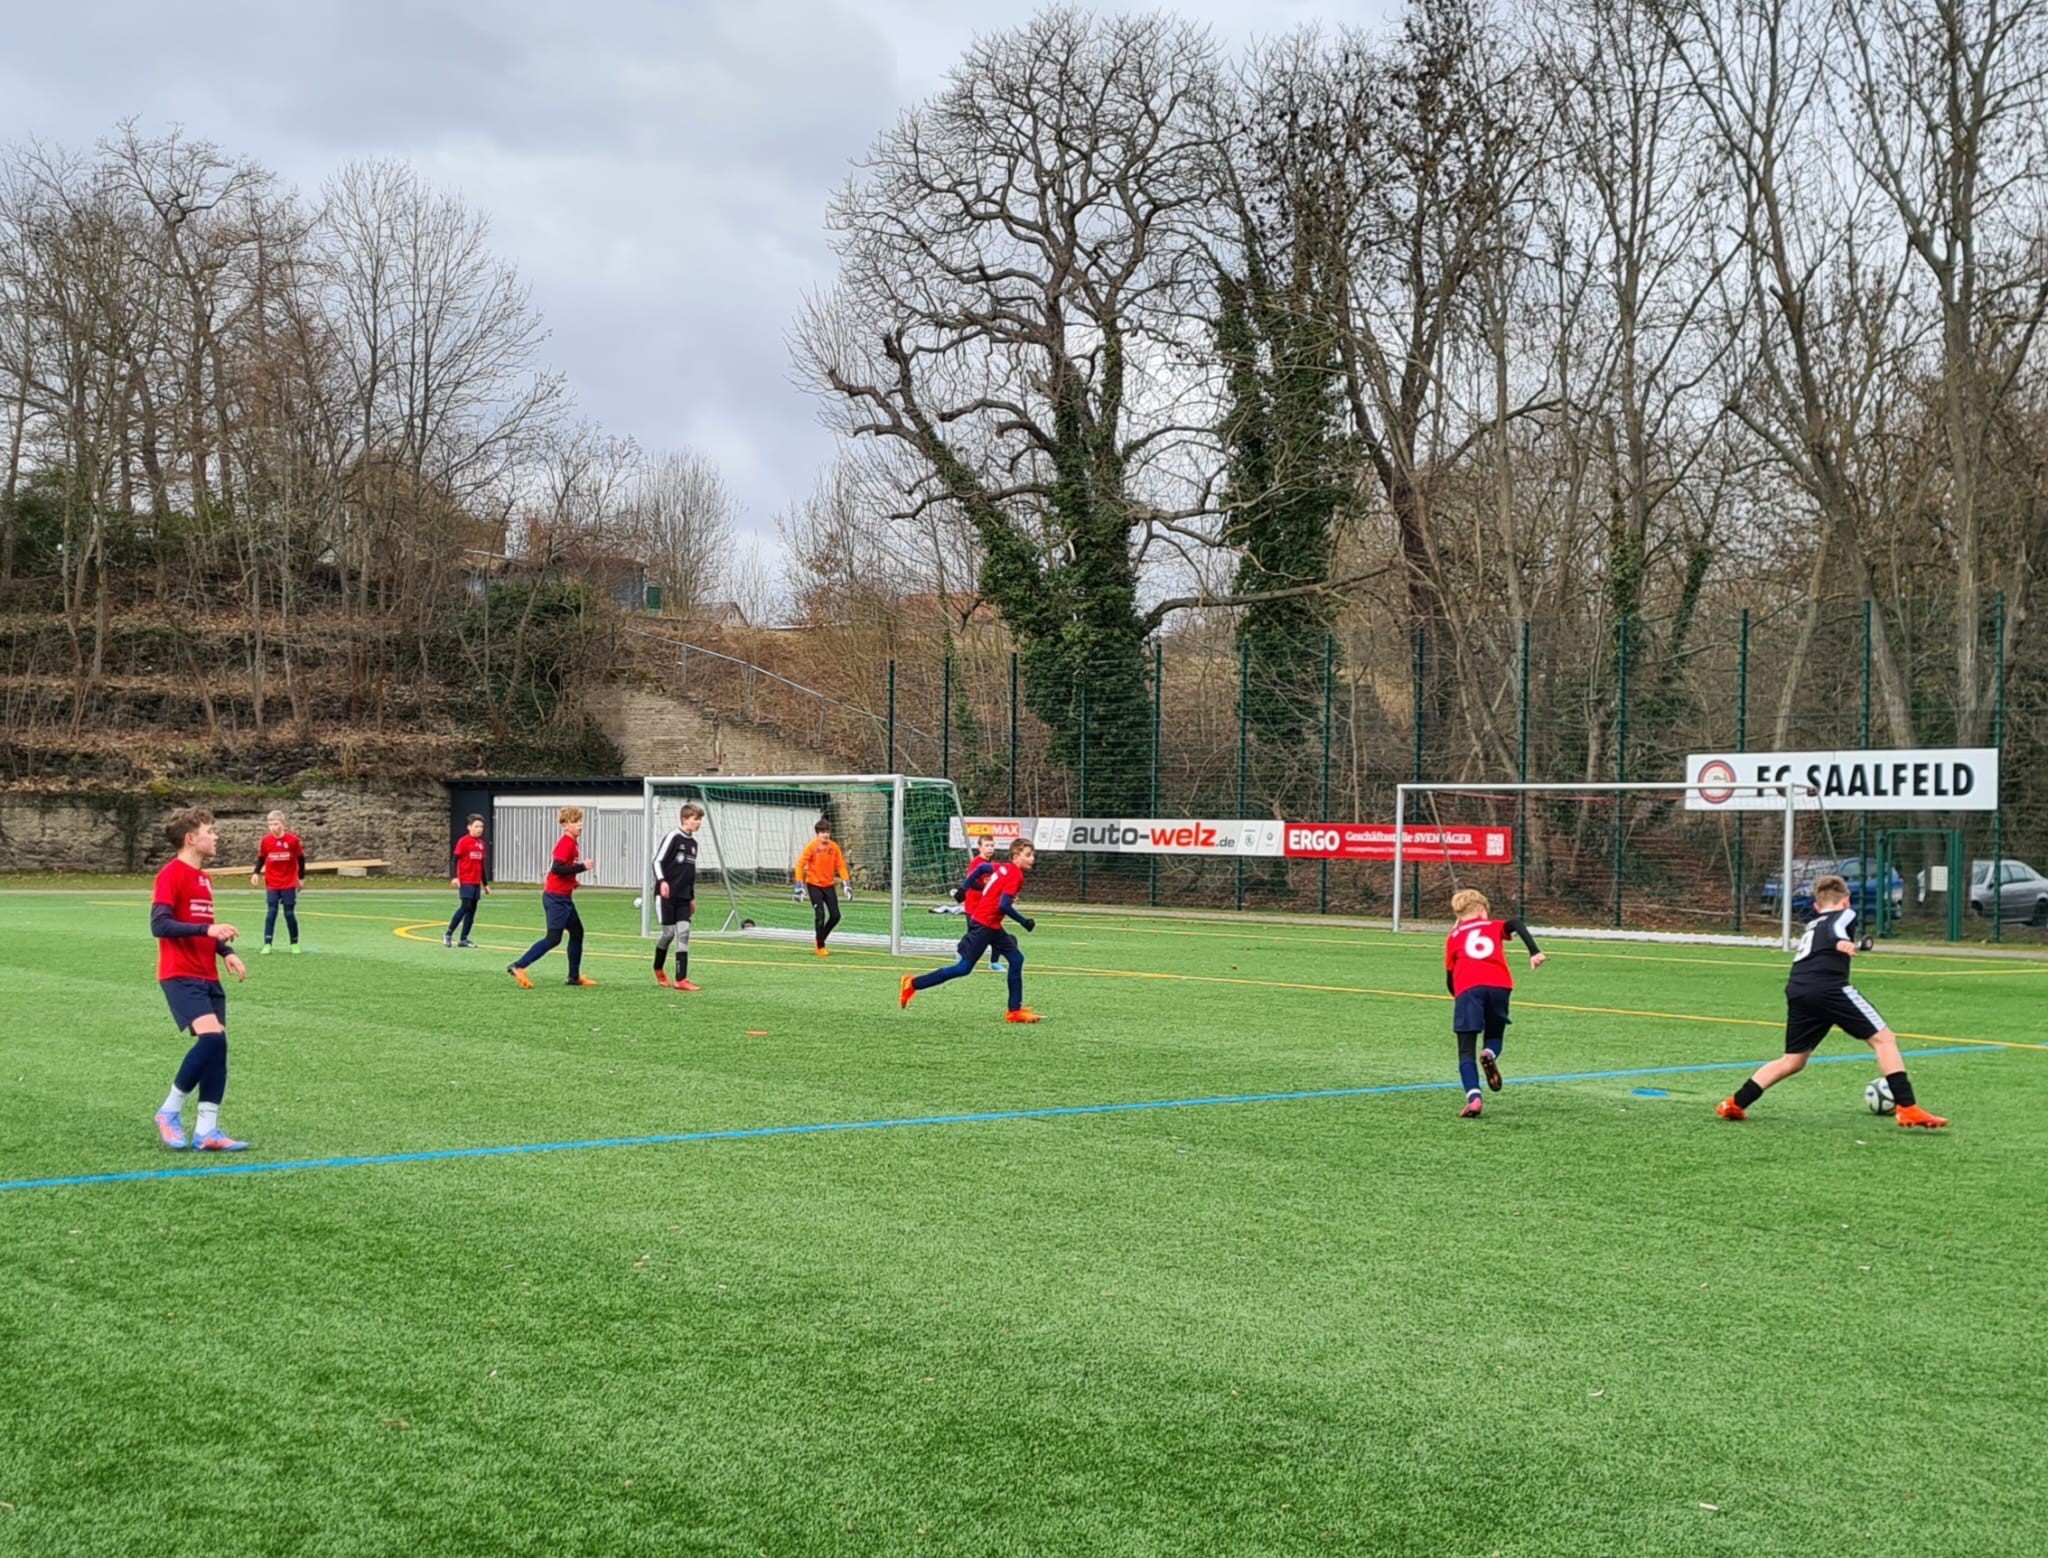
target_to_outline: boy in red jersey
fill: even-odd
[[[1460,1078],[1467,1094],[1460,1118],[1476,1118],[1482,1113],[1479,1071],[1484,1070],[1487,1086],[1497,1092],[1503,1085],[1497,1061],[1504,1044],[1513,981],[1506,955],[1506,937],[1517,934],[1529,953],[1532,970],[1547,960],[1520,919],[1493,920],[1484,894],[1468,889],[1453,895],[1452,908],[1458,919],[1447,939],[1445,954],[1446,985],[1455,1002],[1453,1024],[1458,1043]],[[1485,1045],[1477,1048],[1483,1033]]]
[[[300,838],[287,828],[285,815],[280,809],[268,812],[266,832],[259,846],[259,869],[250,878],[251,887],[262,886],[266,894],[266,912],[261,955],[270,955],[278,912],[283,909],[292,955],[300,953],[298,925],[295,912],[297,892],[305,876],[305,857]]]
[[[248,1143],[230,1138],[219,1129],[218,1116],[227,1081],[226,996],[215,965],[218,957],[239,981],[246,977],[246,965],[231,949],[237,928],[215,920],[211,880],[202,867],[217,851],[218,839],[211,813],[190,808],[171,815],[164,830],[177,855],[157,873],[151,907],[151,932],[159,941],[158,979],[179,1031],[190,1031],[194,1042],[183,1059],[166,1100],[154,1118],[163,1144],[177,1151],[187,1147],[182,1108],[195,1089],[199,1096],[197,1126],[189,1146],[202,1151],[241,1152]]]
[[[961,884],[952,890],[952,898],[971,914],[981,889],[996,868],[995,854],[998,845],[992,833],[983,833],[977,837],[975,854]],[[989,967],[991,971],[1000,971],[1002,967],[1000,952],[991,947]],[[962,948],[966,940],[962,937]]]
[[[456,866],[450,885],[458,892],[458,905],[444,933],[444,948],[459,945],[462,949],[475,947],[471,936],[481,896],[490,892],[486,867],[487,847],[484,842],[485,820],[479,813],[468,816],[464,835],[455,841],[451,852]]]
[[[571,987],[595,987],[597,981],[579,972],[585,931],[572,899],[580,876],[591,869],[591,863],[581,855],[579,840],[584,825],[582,808],[572,806],[561,808],[557,816],[564,833],[556,845],[542,895],[546,933],[506,970],[522,988],[533,988],[525,969],[561,942],[566,932],[568,939],[568,967],[566,984]]]
[[[983,950],[993,948],[1005,958],[1008,977],[1008,1022],[1037,1023],[1041,1017],[1023,1004],[1023,955],[1016,939],[1001,923],[1006,916],[1030,932],[1036,923],[1015,908],[1015,900],[1036,857],[1032,844],[1022,839],[1012,842],[1008,859],[995,864],[983,885],[967,896],[969,927],[959,946],[958,962],[920,976],[903,975],[899,988],[899,1007],[907,1007],[917,993],[973,972]]]

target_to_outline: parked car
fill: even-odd
[[[1811,915],[1813,907],[1812,884],[1819,876],[1840,874],[1847,883],[1852,907],[1861,915],[1875,917],[1881,904],[1887,904],[1894,914],[1904,906],[1904,881],[1895,867],[1883,872],[1879,860],[1860,857],[1810,857],[1794,859],[1791,901],[1794,914]],[[1772,871],[1761,888],[1761,899],[1766,908],[1776,908],[1780,893],[1780,872]]]
[[[2001,907],[2000,918],[2004,921],[2021,921],[2038,926],[2048,926],[2048,879],[2024,862],[2008,859],[1998,863],[1996,890]],[[1986,918],[1990,917],[1994,887],[1993,861],[1972,861],[1969,897],[1971,912]]]

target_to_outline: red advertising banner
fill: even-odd
[[[1392,862],[1395,854],[1395,830],[1392,826],[1334,822],[1308,823],[1289,822],[1284,829],[1284,852],[1287,858]],[[1513,829],[1504,827],[1441,827],[1413,825],[1403,828],[1402,853],[1404,860],[1488,864],[1505,864],[1513,862]]]

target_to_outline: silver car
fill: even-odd
[[[2038,926],[2048,926],[2048,879],[2024,862],[2009,859],[1998,862],[1996,889],[2000,907],[1999,918],[2004,921],[2021,921]],[[1969,901],[1972,913],[1989,918],[1994,887],[1992,860],[1972,861]]]

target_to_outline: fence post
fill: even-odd
[[[1084,679],[1079,688],[1079,734],[1077,815],[1085,820],[1089,815],[1087,796],[1089,727],[1087,684]],[[1088,887],[1088,851],[1078,851],[1078,894],[1081,901],[1086,902]]]
[[[897,668],[895,659],[888,660],[886,758],[884,768],[885,773],[896,773],[896,686]]]
[[[1520,623],[1519,639],[1517,783],[1525,786],[1529,781],[1529,751],[1531,628],[1528,619]],[[1517,877],[1516,904],[1517,915],[1526,918],[1526,880],[1528,841],[1528,797],[1526,791],[1517,791],[1516,838]]]
[[[1994,681],[1993,740],[2001,771],[1999,791],[1995,797],[1990,894],[1986,904],[1991,911],[1992,937],[1994,943],[2001,943],[2003,918],[2002,883],[2004,834],[2002,794],[2003,782],[2003,744],[2005,721],[2005,638],[2006,598],[2004,590],[2000,588],[1994,598]]]
[[[1862,651],[1859,738],[1860,749],[1867,752],[1871,746],[1871,721],[1873,630],[1873,601],[1867,595],[1862,603],[1861,640]],[[1871,912],[1869,893],[1870,812],[1860,812],[1857,902],[1859,913],[1866,913],[1881,926],[1883,916]]]
[[[944,656],[942,690],[943,707],[942,718],[941,777],[950,781],[950,752],[951,714],[953,699],[953,658],[950,646]]]
[[[1426,628],[1419,622],[1412,631],[1412,709],[1413,747],[1411,781],[1422,783],[1425,729],[1425,686]],[[1420,871],[1413,871],[1411,891],[1414,916],[1420,916]]]
[[[1161,816],[1159,787],[1163,696],[1163,643],[1155,639],[1153,662],[1153,699],[1150,766],[1149,805],[1151,816]],[[1155,908],[1158,903],[1158,854],[1148,854],[1148,905]]]
[[[1325,633],[1322,693],[1321,760],[1319,822],[1327,822],[1331,816],[1331,799],[1330,795],[1333,701],[1334,640],[1333,634]],[[1319,862],[1318,913],[1327,914],[1329,905],[1329,860]]]
[[[1247,787],[1249,675],[1249,644],[1241,641],[1238,698],[1238,754],[1235,820],[1242,821],[1246,815]],[[1244,908],[1244,857],[1240,853],[1234,864],[1234,907],[1240,911]]]
[[[1616,783],[1627,783],[1627,735],[1629,700],[1630,647],[1632,615],[1624,614],[1618,625],[1617,652]],[[1617,930],[1623,925],[1624,836],[1626,810],[1621,791],[1617,796],[1613,819],[1613,890],[1612,923]]]
[[[1019,678],[1017,653],[1013,650],[1009,656],[1009,770],[1008,805],[1010,816],[1015,819],[1018,805],[1018,753],[1019,723],[1018,696]]]
[[[1739,619],[1735,745],[1737,753],[1746,752],[1749,661],[1751,616],[1749,608],[1742,608]],[[1733,932],[1741,934],[1745,893],[1745,872],[1744,857],[1746,812],[1739,810],[1735,813]]]

